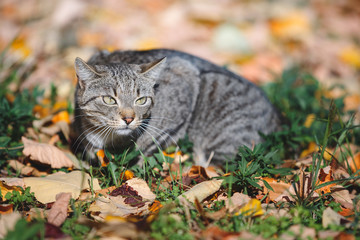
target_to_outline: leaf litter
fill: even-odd
[[[12,230],[23,231],[35,226],[39,218],[47,222],[42,226],[45,236],[56,238],[67,236],[77,237],[174,239],[180,236],[184,239],[261,239],[274,238],[285,239],[327,238],[352,239],[359,233],[358,224],[360,207],[358,178],[360,162],[359,140],[354,136],[348,137],[359,123],[360,115],[359,74],[359,24],[359,9],[355,1],[343,2],[329,4],[325,1],[309,2],[301,6],[291,3],[258,1],[256,3],[229,1],[218,3],[211,0],[187,3],[183,1],[155,1],[145,4],[139,2],[97,3],[77,1],[36,2],[28,0],[22,8],[16,7],[16,2],[4,1],[0,7],[1,14],[0,49],[9,49],[1,60],[0,85],[9,92],[0,95],[13,104],[18,93],[38,85],[46,89],[43,96],[36,96],[32,113],[37,119],[32,119],[11,144],[1,137],[0,142],[1,165],[0,180],[1,197],[0,210],[0,237],[13,234]],[[187,51],[223,65],[257,83],[265,84],[279,76],[286,66],[295,64],[312,73],[325,88],[316,92],[317,102],[322,102],[325,96],[342,102],[344,112],[351,113],[341,117],[344,132],[328,137],[336,139],[336,144],[319,143],[322,139],[301,139],[302,143],[297,145],[298,139],[287,136],[282,142],[295,154],[281,158],[293,170],[286,176],[269,171],[260,176],[245,176],[240,167],[229,172],[226,167],[211,166],[207,168],[191,165],[191,152],[165,151],[151,158],[151,171],[146,172],[117,163],[127,158],[125,154],[119,158],[100,151],[97,156],[103,160],[99,170],[81,161],[69,151],[71,135],[69,126],[74,112],[70,103],[75,82],[72,60],[77,56],[89,57],[95,48],[116,49],[148,49],[154,47],[168,47]],[[309,112],[304,108],[306,115],[302,124],[307,129],[311,129],[326,116],[323,112]],[[301,108],[305,103],[301,101],[301,93],[294,91]],[[342,90],[327,89],[337,84],[345,86]],[[251,157],[245,167],[250,168],[257,158]],[[13,73],[15,81],[6,86],[4,79],[11,79]],[[180,26],[182,30],[174,35],[172,30]],[[354,125],[346,126],[352,115]],[[8,134],[15,131],[9,128],[4,135]],[[28,222],[21,222],[26,214]],[[298,138],[301,130],[295,129]],[[151,23],[144,28],[143,22]],[[280,166],[271,166],[275,171]],[[158,162],[165,157],[168,161]]]

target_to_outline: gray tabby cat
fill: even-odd
[[[235,155],[239,146],[243,145],[250,146],[261,141],[260,132],[268,134],[279,129],[280,122],[278,114],[260,89],[243,78],[225,69],[200,58],[175,50],[158,49],[147,51],[116,51],[111,53],[104,51],[97,53],[86,63],[78,57],[75,61],[75,65],[78,81],[75,97],[76,108],[74,125],[78,135],[75,146],[82,145],[85,151],[92,152],[103,148],[119,152],[135,145],[147,155],[157,150],[157,145],[163,148],[175,143],[187,134],[194,147],[195,164],[205,166],[210,155],[213,155],[212,163],[217,163]]]

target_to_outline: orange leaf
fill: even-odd
[[[356,110],[360,111],[360,95],[354,94],[352,95],[346,96],[344,99],[344,111],[347,111]]]
[[[64,121],[70,124],[70,120],[69,115],[67,111],[62,111],[53,116],[52,121],[54,123],[61,121]]]
[[[349,164],[351,169],[353,173],[357,172],[360,168],[360,152],[359,152],[355,154],[353,160],[350,156],[347,160],[348,165]]]
[[[328,174],[325,173],[323,169],[320,169],[320,173],[319,174],[317,183],[318,185],[329,182],[334,180],[333,176],[332,175],[332,169],[330,169]],[[323,193],[327,193],[331,192],[330,188],[337,185],[334,183],[327,185],[316,190],[315,191],[320,194]]]
[[[14,186],[9,186],[5,184],[1,181],[0,182],[0,187],[2,198],[3,201],[7,200],[5,199],[5,195],[9,192],[17,191],[18,192],[21,194],[22,194],[21,189],[20,187]]]
[[[121,173],[120,175],[120,179],[123,180],[128,180],[133,178],[134,177],[134,173],[132,171],[128,170],[125,170],[127,171]]]

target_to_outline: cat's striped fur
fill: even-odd
[[[74,126],[78,133],[78,138],[75,145],[83,145],[87,151],[93,151],[97,149],[107,148],[113,151],[121,151],[135,144],[147,155],[157,150],[156,143],[163,148],[175,142],[187,134],[189,138],[194,144],[194,152],[197,165],[205,165],[208,157],[213,153],[213,161],[222,161],[227,157],[233,157],[240,145],[250,146],[261,141],[259,132],[266,134],[278,130],[280,122],[278,114],[263,93],[258,87],[241,77],[221,67],[200,58],[174,50],[159,49],[147,51],[116,51],[111,53],[104,51],[97,53],[86,63],[77,58],[75,66],[78,78],[78,84],[75,97],[76,101],[75,121]],[[141,97],[147,97],[143,105],[139,104],[145,100]]]

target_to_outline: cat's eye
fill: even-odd
[[[147,101],[147,97],[140,97],[142,98],[139,98],[134,102],[138,105],[144,105]]]
[[[116,100],[112,97],[108,96],[103,96],[102,98],[104,103],[109,105],[113,105],[116,104]]]

